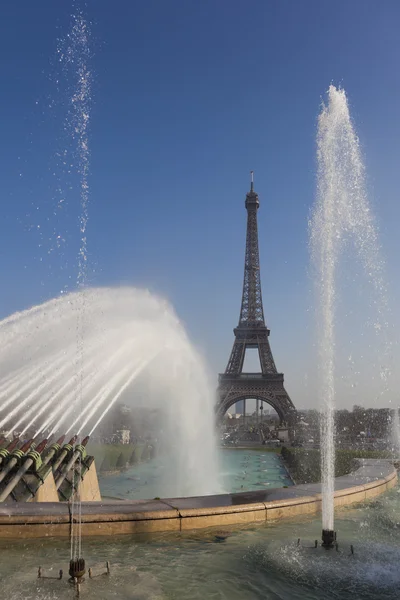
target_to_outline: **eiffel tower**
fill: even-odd
[[[247,210],[247,229],[244,278],[241,308],[238,326],[234,330],[235,338],[232,351],[224,374],[219,374],[219,380],[217,406],[217,420],[221,419],[228,409],[237,402],[243,401],[244,407],[246,399],[256,399],[258,408],[258,402],[265,402],[275,409],[281,421],[286,422],[291,420],[295,413],[295,408],[284,386],[284,377],[282,373],[278,373],[275,364],[268,339],[270,332],[265,323],[261,289],[257,219],[257,211],[259,207],[258,195],[254,192],[253,173],[251,171],[251,187],[250,192],[246,194],[245,206]],[[262,373],[243,373],[243,367],[246,350],[250,348],[257,348]]]

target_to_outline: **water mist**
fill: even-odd
[[[334,521],[335,430],[334,423],[335,393],[335,324],[337,293],[337,276],[339,260],[349,240],[353,242],[353,246],[364,268],[367,278],[371,285],[377,317],[374,327],[377,332],[387,329],[386,312],[386,289],[376,227],[366,193],[364,170],[359,143],[351,120],[345,91],[331,85],[328,91],[328,103],[322,107],[318,122],[317,147],[318,171],[317,195],[310,226],[310,244],[315,275],[317,313],[320,387],[319,393],[322,405],[321,430],[322,512],[322,529],[333,531]]]
[[[14,430],[17,422],[20,432],[30,431],[36,437],[42,434],[79,433],[83,435],[93,433],[111,408],[120,399],[128,405],[160,409],[163,414],[163,450],[168,456],[169,467],[163,475],[176,495],[210,494],[220,491],[217,481],[217,453],[214,422],[214,392],[203,360],[190,343],[183,327],[168,303],[144,290],[125,287],[121,288],[85,288],[85,349],[86,361],[81,388],[82,400],[78,416],[76,412],[76,334],[83,291],[65,295],[0,321],[0,335],[3,341],[0,354],[0,427]],[[3,409],[10,397],[13,401]]]
[[[400,408],[396,407],[393,412],[392,417],[392,425],[391,429],[392,437],[392,445],[393,451],[396,455],[397,459],[400,455],[400,424],[399,409]]]

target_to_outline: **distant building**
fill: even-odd
[[[289,432],[288,428],[284,427],[280,427],[278,428],[277,429],[277,437],[280,441],[285,443],[289,442]]]
[[[121,444],[129,444],[130,442],[130,430],[128,429],[117,430],[117,435]]]

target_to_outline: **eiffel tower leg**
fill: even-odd
[[[259,402],[268,404],[277,412],[281,422],[286,422],[291,423],[294,418],[296,413],[295,408],[283,384],[283,375],[279,374],[255,377],[250,376],[242,377],[234,377],[224,374],[220,376],[220,384],[218,390],[219,397],[216,408],[217,412],[217,418],[221,420],[229,407],[238,402],[243,401],[243,422],[246,423],[246,399],[253,398]]]
[[[242,371],[245,354],[246,347],[245,343],[241,340],[235,340],[229,360],[228,365],[226,371],[233,374],[237,374]]]

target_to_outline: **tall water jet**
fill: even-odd
[[[89,67],[90,53],[88,24],[81,10],[74,6],[75,14],[72,15],[72,25],[71,30],[63,44],[64,50],[60,52],[60,60],[68,77],[73,83],[73,91],[70,101],[66,124],[75,146],[74,151],[74,166],[79,179],[80,211],[79,221],[80,237],[80,246],[78,256],[78,263],[77,286],[82,290],[77,307],[76,340],[76,384],[74,404],[76,414],[82,410],[83,384],[85,373],[85,345],[86,295],[85,290],[87,278],[87,236],[86,231],[88,219],[89,188],[88,184],[89,170],[89,147],[88,130],[90,117],[91,89],[92,74]],[[71,535],[71,559],[81,557],[81,504],[79,499],[78,536]],[[75,497],[72,498],[71,512],[74,512]]]
[[[330,85],[328,92],[328,103],[323,105],[319,116],[317,140],[318,175],[316,200],[310,224],[310,246],[315,273],[318,337],[318,368],[320,376],[320,388],[319,393],[322,407],[321,426],[322,515],[323,531],[334,532],[335,427],[334,422],[335,392],[337,375],[335,371],[335,320],[337,301],[337,277],[339,260],[349,239],[351,240],[372,287],[373,302],[376,314],[374,329],[378,332],[387,331],[387,310],[386,291],[376,225],[366,194],[364,169],[358,139],[351,120],[345,91]],[[382,368],[380,374],[384,378],[388,375]]]
[[[400,425],[399,408],[397,407],[393,410],[391,426],[392,441],[392,445],[393,451],[396,455],[397,459],[400,455]]]

